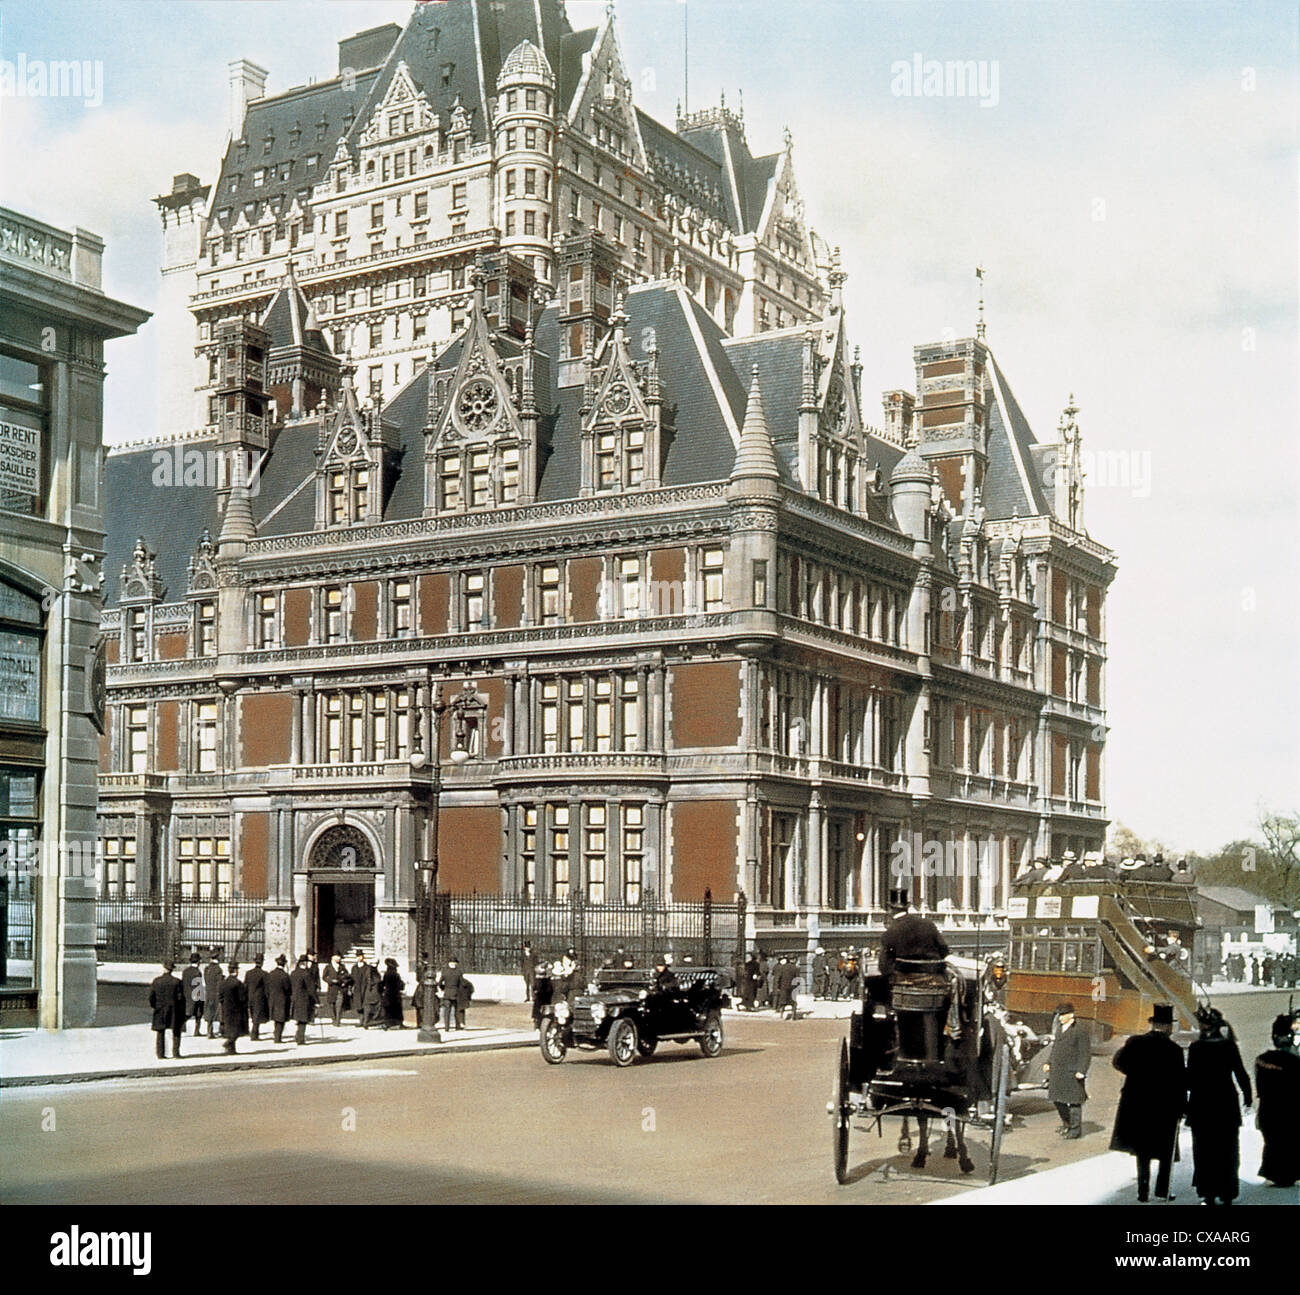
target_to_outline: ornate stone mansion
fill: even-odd
[[[613,21],[573,33],[555,0],[451,1],[341,44],[339,78],[263,99],[260,69],[235,65],[231,143],[212,191],[183,175],[163,208],[168,283],[182,285],[193,347],[168,373],[194,396],[162,438],[108,456],[108,722],[101,754],[101,823],[110,892],[264,897],[268,952],[330,949],[372,929],[378,952],[409,961],[437,803],[442,888],[607,903],[746,895],[758,937],[800,948],[830,929],[859,940],[880,929],[891,890],[939,913],[958,947],[999,926],[1012,874],[1033,856],[1100,848],[1103,837],[1105,602],[1115,558],[1085,532],[1077,410],[1066,408],[1054,441],[1038,443],[983,335],[915,348],[915,390],[884,393],[882,429],[872,429],[843,306],[844,273],[806,227],[786,150],[753,159],[739,117],[719,110],[663,127],[634,107]],[[434,702],[447,705],[434,760]]]

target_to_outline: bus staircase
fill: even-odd
[[[1197,1004],[1195,987],[1188,977],[1163,960],[1149,957],[1146,952],[1149,942],[1117,899],[1102,895],[1098,913],[1100,939],[1116,968],[1136,991],[1152,1002],[1172,1002],[1183,1016],[1183,1028],[1194,1027]]]

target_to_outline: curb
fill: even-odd
[[[258,1059],[230,1062],[207,1062],[179,1069],[166,1070],[156,1067],[4,1078],[0,1079],[0,1089],[88,1083],[122,1079],[170,1077],[182,1075],[211,1074],[267,1069],[280,1069],[316,1065],[384,1060],[399,1057],[452,1055],[463,1053],[537,1046],[535,1038],[521,1039],[468,1041],[454,1044],[433,1044],[380,1053],[352,1053],[340,1055]]]

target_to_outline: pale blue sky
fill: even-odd
[[[750,144],[756,154],[778,149],[785,125],[794,132],[797,174],[813,225],[844,252],[850,327],[862,346],[869,419],[882,389],[913,386],[912,346],[974,329],[976,263],[987,267],[988,339],[1040,439],[1048,440],[1072,391],[1087,447],[1151,481],[1147,491],[1095,474],[1086,503],[1088,529],[1120,555],[1110,611],[1108,798],[1114,818],[1185,848],[1209,849],[1249,831],[1258,805],[1295,809],[1300,801],[1300,519],[1297,356],[1296,7],[1290,3],[981,3],[868,3],[863,0],[690,0],[691,107],[743,94]],[[51,99],[0,98],[0,202],[67,227],[77,223],[106,237],[106,289],[146,308],[155,303],[160,235],[152,198],[182,169],[213,181],[224,139],[227,61],[247,56],[270,70],[269,93],[334,72],[338,38],[409,14],[411,5],[383,0],[0,0],[0,58],[101,59],[105,102],[97,108]],[[623,47],[643,107],[669,122],[682,91],[682,6],[675,0],[623,0],[617,7]],[[109,350],[108,436],[115,441],[154,433],[154,340],[150,327]],[[890,65],[914,57],[997,61],[999,103],[893,95]],[[570,2],[575,27],[599,21],[603,3]]]

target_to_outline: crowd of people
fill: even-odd
[[[181,1040],[192,1020],[194,1037],[222,1038],[224,1051],[234,1053],[239,1038],[261,1041],[263,1028],[270,1028],[272,1042],[281,1043],[287,1024],[294,1023],[296,1044],[306,1044],[308,1027],[315,1022],[322,1003],[328,1010],[334,1027],[340,1027],[345,1013],[353,1013],[360,1029],[404,1029],[405,985],[394,958],[384,958],[382,970],[359,951],[349,966],[337,952],[322,969],[313,950],[299,956],[290,972],[285,954],[278,954],[270,971],[263,967],[264,958],[258,954],[242,977],[238,962],[221,963],[215,951],[206,960],[195,951],[178,978],[173,960],[164,960],[162,974],[151,983],[149,993],[156,1057],[166,1058],[166,1036],[172,1036],[172,1057],[179,1057]],[[453,956],[439,975],[436,986],[439,1009],[445,1028],[465,1029],[466,1010],[474,990]],[[410,1000],[420,1024],[424,1008],[422,986],[417,984]]]
[[[1185,859],[1167,862],[1163,854],[1156,852],[1149,861],[1144,853],[1116,860],[1107,860],[1102,853],[1086,853],[1080,858],[1072,851],[1066,851],[1059,861],[1039,857],[1023,867],[1013,880],[1013,888],[1020,889],[1064,881],[1115,882],[1174,882],[1191,885],[1193,877]]]
[[[1295,988],[1300,985],[1300,957],[1295,954],[1266,952],[1258,953],[1247,956],[1239,952],[1233,952],[1223,958],[1221,966],[1223,978],[1230,983],[1247,984],[1277,988]]]

